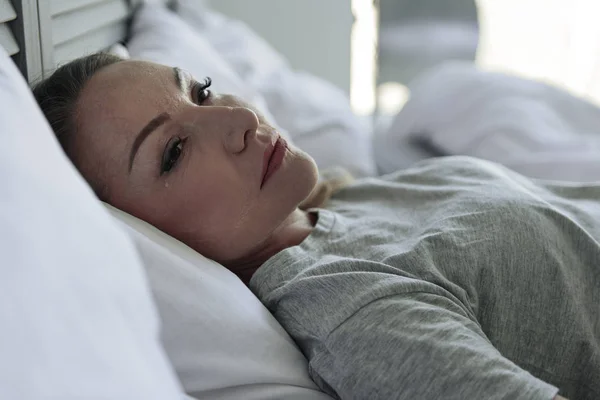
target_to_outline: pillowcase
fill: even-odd
[[[161,4],[142,4],[137,10],[133,18],[130,35],[127,45],[131,58],[148,61],[171,66],[176,66],[186,70],[200,80],[207,76],[211,77],[213,83],[211,88],[217,92],[237,95],[246,101],[252,104],[264,115],[266,119],[273,122],[275,127],[285,138],[290,139],[288,133],[276,124],[263,99],[251,86],[241,80],[229,66],[208,43],[174,13]]]
[[[107,49],[107,52],[121,57],[125,59],[130,59],[130,55],[128,50],[126,46],[125,46],[121,43],[115,43]]]
[[[308,375],[308,363],[292,340],[269,312],[243,283],[232,273],[222,266],[204,257],[177,240],[148,224],[126,213],[107,205],[114,217],[121,222],[137,246],[145,266],[163,324],[162,338],[164,346],[186,392],[196,398],[255,400],[264,399],[331,399],[327,395],[319,391]]]
[[[234,20],[211,10],[194,0],[179,0],[176,7],[178,15],[206,40],[240,77],[243,81],[261,94],[278,124],[287,130],[295,143],[313,157],[321,169],[339,166],[347,169],[357,177],[374,175],[376,171],[374,159],[372,153],[370,128],[365,122],[352,113],[347,94],[329,82],[310,74],[292,70],[285,59],[263,39],[242,22]]]
[[[0,47],[0,112],[2,145],[0,149],[0,167],[3,172],[0,178],[0,251],[3,274],[0,284],[0,318],[2,325],[0,348],[0,398],[29,400],[50,399],[180,399],[182,395],[174,374],[160,345],[158,320],[140,261],[131,242],[115,223],[65,156],[36,103],[25,81],[4,51]]]

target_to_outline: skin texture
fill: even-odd
[[[172,68],[140,61],[125,61],[104,68],[97,72],[84,87],[76,105],[75,121],[77,132],[69,144],[73,162],[105,201],[150,223],[187,244],[202,254],[225,265],[246,281],[263,262],[281,249],[300,243],[310,232],[315,222],[313,216],[297,208],[317,184],[317,171],[314,161],[299,149],[289,145],[281,166],[261,188],[265,150],[276,142],[278,133],[254,108],[234,96],[214,94],[202,89],[189,73],[180,70],[179,80]],[[142,142],[130,166],[130,152],[138,134],[152,119],[167,112],[163,123]],[[166,158],[169,172],[160,171]]]

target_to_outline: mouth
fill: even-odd
[[[269,146],[265,151],[264,158],[262,174],[261,189],[267,182],[272,175],[278,170],[282,163],[285,155],[287,151],[287,143],[284,139],[279,136],[274,144]]]

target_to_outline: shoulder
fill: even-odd
[[[446,157],[440,157],[428,159],[417,163],[406,169],[398,171],[388,176],[399,178],[417,175],[425,177],[428,176],[433,176],[451,178],[458,176],[467,177],[491,178],[509,173],[516,174],[503,166],[493,162],[477,158],[465,156],[450,156]]]
[[[362,208],[376,200],[375,206],[379,206],[381,201],[386,202],[393,202],[395,206],[402,204],[407,205],[414,198],[417,202],[443,199],[456,196],[457,194],[480,197],[488,197],[491,190],[496,197],[510,187],[515,188],[515,182],[526,179],[498,164],[476,158],[463,156],[455,156],[428,159],[415,164],[408,168],[384,176],[361,179],[332,196],[334,200],[340,200],[345,203],[350,202],[360,204]],[[335,208],[338,204],[334,202],[331,206]]]
[[[402,204],[406,205],[413,199],[419,203],[426,200],[429,204],[432,200],[445,200],[456,197],[474,199],[478,201],[484,199],[500,200],[506,197],[521,197],[523,187],[532,188],[539,185],[531,180],[499,164],[476,158],[464,156],[453,156],[428,159],[417,163],[408,168],[384,176],[362,179],[338,193],[334,198],[344,201],[364,203],[372,200],[388,202],[392,200],[395,205]]]

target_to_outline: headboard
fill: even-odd
[[[9,24],[13,21],[17,19],[17,15],[14,8],[9,0],[0,0],[0,43],[7,52],[12,56],[19,52],[19,47],[13,34],[9,28]]]
[[[28,81],[33,82],[45,77],[59,65],[81,56],[104,49],[126,38],[127,21],[135,7],[146,1],[168,3],[168,0],[0,0],[0,44],[10,55]]]

